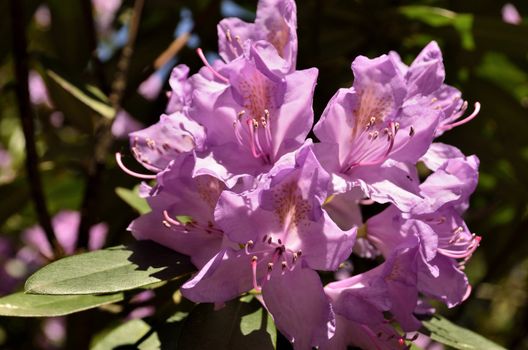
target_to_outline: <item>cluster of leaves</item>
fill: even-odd
[[[451,321],[468,327],[514,350],[528,346],[524,325],[528,319],[527,291],[528,279],[528,236],[524,234],[528,226],[528,165],[528,148],[524,134],[528,129],[526,110],[528,106],[528,22],[515,26],[503,22],[500,16],[501,2],[486,0],[480,2],[436,0],[397,1],[381,0],[303,0],[299,5],[300,68],[316,66],[322,70],[315,95],[315,115],[319,115],[335,89],[351,84],[350,61],[357,55],[375,56],[394,49],[406,57],[412,57],[431,39],[438,41],[443,50],[449,83],[461,89],[468,101],[480,101],[484,107],[479,117],[470,125],[460,127],[445,136],[445,141],[458,147],[466,154],[477,154],[481,160],[481,178],[467,222],[484,239],[467,270],[475,294],[456,310],[441,310]],[[251,295],[235,301],[215,312],[212,305],[194,305],[182,299],[177,289],[194,270],[185,257],[153,244],[131,243],[126,245],[64,258],[44,267],[28,280],[23,291],[0,299],[0,314],[5,316],[52,317],[92,309],[69,317],[66,347],[105,349],[128,345],[143,349],[164,347],[197,349],[218,348],[233,349],[286,347],[267,313]],[[109,246],[132,241],[125,229],[130,220],[146,209],[145,203],[137,199],[134,180],[127,177],[117,169],[111,156],[114,151],[128,149],[127,143],[115,141],[108,155],[97,193],[86,190],[100,135],[96,132],[101,121],[115,117],[115,109],[110,102],[110,88],[118,66],[119,50],[102,66],[101,76],[95,67],[89,22],[81,4],[85,2],[47,0],[53,21],[49,30],[40,30],[31,19],[41,0],[23,0],[31,66],[43,74],[53,102],[66,118],[62,128],[51,126],[48,109],[37,109],[37,147],[41,161],[40,172],[50,213],[65,209],[79,210],[90,195],[97,204],[90,216],[109,224]],[[192,11],[195,22],[193,33],[199,36],[203,50],[216,51],[216,24],[221,17],[222,1],[212,0],[188,1],[154,0],[145,2],[121,106],[146,125],[156,122],[166,103],[163,93],[155,102],[146,101],[136,90],[154,69],[154,62],[174,40],[173,34],[183,7]],[[16,241],[23,230],[37,222],[23,166],[24,144],[15,103],[12,44],[8,1],[0,4],[0,143],[12,155],[15,174],[8,179],[0,177],[0,233]],[[439,316],[424,323],[426,332],[435,340],[457,349],[491,349],[499,347]],[[0,345],[9,348],[34,348],[39,323],[0,318]],[[129,301],[144,289],[154,290],[157,314],[144,320],[121,321],[131,309]],[[202,65],[191,48],[185,47],[177,55],[195,70]],[[114,22],[130,22],[133,3],[125,1]],[[249,14],[254,13],[256,1],[237,1]],[[528,14],[528,5],[513,1],[522,14]],[[367,265],[358,258],[353,264],[359,271]]]

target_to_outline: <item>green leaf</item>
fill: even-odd
[[[132,190],[120,187],[117,187],[115,190],[117,195],[124,201],[141,214],[149,213],[151,209],[147,201],[139,196],[139,185],[133,188]],[[185,225],[193,221],[192,217],[184,215],[178,215],[174,217],[177,220],[184,225]]]
[[[75,84],[67,80],[53,70],[47,69],[47,74],[52,80],[72,96],[85,105],[102,116],[108,119],[113,119],[115,115],[115,110],[110,105],[108,99],[102,99],[103,93],[99,91],[96,87],[87,85],[83,86],[79,84]]]
[[[478,350],[482,349],[491,350],[503,350],[506,349],[494,343],[478,334],[457,325],[440,316],[435,316],[429,320],[423,322],[423,326],[431,332],[430,338],[441,343],[452,347],[456,349],[471,350]]]
[[[27,183],[27,178],[20,176],[12,182],[12,183],[0,186],[0,198],[10,198],[9,202],[8,200],[0,201],[0,218],[1,226],[5,224],[8,218],[15,214],[20,213],[27,204],[32,202],[30,202],[30,198],[29,189]]]
[[[149,213],[151,210],[146,200],[146,199],[140,197],[138,192],[139,186],[135,186],[132,190],[121,187],[116,187],[115,191],[118,196],[130,206],[141,214]]]
[[[129,290],[151,284],[184,276],[195,270],[188,257],[182,255],[150,241],[138,241],[126,246],[120,246],[72,256],[56,261],[44,267],[31,276],[26,282],[25,288],[26,292],[41,294],[87,294],[110,293]]]
[[[414,343],[411,343],[410,346],[409,350],[424,350],[424,349],[418,346]]]
[[[90,27],[86,21],[86,16],[81,5],[81,1],[47,0],[46,4],[49,8],[52,20],[51,27],[48,35],[53,47],[60,56],[61,62],[64,67],[71,71],[80,71],[85,69],[95,47],[91,47],[91,41],[88,40]]]
[[[0,316],[7,316],[32,317],[48,317],[65,315],[97,307],[106,304],[118,302],[123,300],[123,293],[104,295],[37,295],[20,292],[0,298]]]
[[[222,309],[215,311],[213,304],[201,304],[195,307],[184,324],[178,344],[178,349],[191,349],[195,350],[204,349],[223,349],[236,350],[248,349],[259,350],[274,349],[276,345],[276,330],[272,318],[254,298],[249,301],[237,300],[230,302]]]
[[[501,53],[489,52],[484,55],[481,64],[477,67],[476,71],[479,76],[490,81],[517,98],[519,102],[528,97],[528,74],[523,69],[512,62],[509,57]]]
[[[138,346],[133,349],[147,350],[152,349],[159,349],[161,345],[158,335],[151,331],[151,327],[144,321],[139,319],[135,319],[120,325],[93,340],[90,350],[109,350],[129,346]]]
[[[400,13],[407,17],[407,18],[420,21],[430,26],[435,27],[452,26],[459,32],[463,47],[468,50],[472,50],[475,48],[475,44],[472,31],[473,25],[473,15],[471,14],[458,13],[442,8],[418,5],[411,5],[409,6],[403,6],[399,8]]]
[[[137,319],[133,320],[107,328],[95,336],[92,340],[90,350],[121,349],[138,349],[142,350],[155,349],[174,349],[178,348],[178,340],[183,322],[188,313],[180,311],[177,311],[162,321],[158,319],[152,325],[142,320]]]
[[[527,22],[517,26],[506,23],[498,17],[482,16],[475,16],[474,25],[474,35],[476,44],[480,51],[484,52],[489,51],[494,51],[506,54],[511,58],[517,59],[521,62],[525,60],[528,52],[528,43],[526,39],[528,35],[528,27]]]

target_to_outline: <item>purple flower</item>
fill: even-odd
[[[190,119],[184,114],[179,111],[169,115],[162,115],[159,122],[145,129],[134,132],[129,134],[132,152],[138,162],[148,169],[155,172],[159,172],[165,169],[171,161],[187,155],[194,150],[198,150],[202,149],[205,141],[205,131],[202,126]]]
[[[333,195],[327,198],[325,202],[324,207],[334,222],[342,229],[347,230],[353,227],[361,227],[363,224],[363,220],[361,212],[360,205],[367,205],[375,203],[371,200],[367,199],[366,200],[362,190],[358,187],[356,187],[347,192]],[[373,258],[379,255],[379,253],[375,247],[364,237],[362,232],[358,232],[355,244],[354,243],[353,253],[364,258]],[[343,274],[347,273],[346,270],[342,270]]]
[[[117,114],[115,119],[112,124],[111,130],[114,137],[119,138],[127,138],[130,133],[137,131],[143,128],[143,125],[135,119],[127,112],[125,110],[121,109]]]
[[[417,303],[418,297],[416,263],[417,245],[410,240],[400,245],[389,255],[384,263],[369,271],[346,279],[328,284],[325,288],[325,292],[332,302],[333,310],[350,321],[371,326],[386,323],[384,312],[390,311],[405,332],[418,329],[422,324],[413,316]]]
[[[453,146],[447,144],[441,143],[432,143],[424,156],[420,159],[430,170],[435,171],[441,167],[444,163],[450,159],[457,158],[465,158],[464,154],[460,150]]]
[[[448,250],[453,243],[453,240],[446,240],[436,231],[424,221],[412,219],[403,220],[401,214],[390,216],[396,209],[391,207],[381,214],[370,219],[367,223],[368,237],[378,248],[385,257],[391,254],[395,249],[403,244],[414,246],[418,253],[415,257],[416,271],[417,275],[416,286],[419,291],[434,298],[442,300],[450,307],[454,306],[466,299],[469,287],[465,275],[458,267],[458,263],[454,258],[443,254],[441,249]],[[453,238],[453,229],[448,232]],[[446,248],[441,248],[443,243]]]
[[[197,158],[193,176],[206,174],[218,177],[231,188],[240,177],[257,175],[267,171],[280,156],[296,149],[303,143],[313,123],[312,97],[317,75],[317,69],[289,72],[284,70],[284,61],[270,44],[262,41],[252,44],[244,54],[227,64],[217,61],[212,66],[204,60],[207,66],[188,79],[188,66],[180,65],[173,70],[170,81],[172,90],[167,110],[174,113],[168,117],[163,115],[159,123],[130,135],[133,153],[138,161],[151,171],[159,172],[167,166],[169,161],[178,157],[180,153],[186,154],[194,150]]]
[[[189,117],[189,110],[192,106],[192,97],[195,85],[199,86],[203,85],[205,89],[212,88],[215,83],[208,80],[213,78],[211,71],[206,69],[195,75],[192,80],[188,78],[189,69],[186,65],[180,64],[173,69],[169,80],[172,90],[169,94],[169,100],[166,110],[168,114],[161,116],[159,122],[142,130],[130,133],[131,150],[136,160],[149,170],[157,173],[165,169],[171,160],[175,159],[184,158],[193,151],[201,151],[205,149],[206,143],[206,131],[201,124]],[[125,167],[121,166],[124,171],[134,176],[147,179],[155,176],[138,174],[130,171]],[[197,78],[205,73],[206,77]]]
[[[414,344],[421,349],[428,350],[445,350],[445,348],[443,344],[435,342],[428,336],[424,334],[420,333],[416,332],[418,333],[413,334],[413,337],[416,337]]]
[[[203,175],[192,178],[191,173],[194,166],[194,158],[190,156],[179,162],[173,162],[162,172],[158,174],[158,185],[151,190],[151,195],[147,199],[152,211],[139,217],[130,224],[129,229],[137,240],[151,240],[175,250],[183,254],[189,255],[194,265],[200,268],[219,251],[224,238],[224,234],[214,221],[214,209],[221,192],[225,189],[224,184],[215,178],[207,175]]]
[[[78,233],[78,227],[80,223],[80,214],[75,211],[64,210],[55,215],[52,219],[52,223],[55,233],[58,242],[66,254],[74,254],[77,245]],[[38,254],[40,254],[48,259],[53,259],[53,252],[43,230],[40,226],[37,225],[27,229],[23,234],[22,239],[27,245],[32,254],[20,253],[29,258],[33,254],[35,261],[40,265],[42,261]],[[89,240],[88,249],[93,250],[101,249],[105,242],[108,229],[107,224],[101,223],[91,227],[89,233]]]
[[[159,95],[162,89],[171,69],[176,61],[176,59],[174,58],[165,63],[154,72],[145,80],[141,83],[137,90],[139,94],[149,101],[155,100]],[[172,70],[172,75],[177,71],[179,67],[185,65],[180,65]],[[175,84],[171,84],[171,88],[172,86]],[[171,76],[171,81],[173,78]]]
[[[35,105],[44,105],[49,108],[53,108],[53,105],[49,97],[48,91],[44,81],[40,75],[40,74],[33,70],[29,71],[29,82],[28,80],[31,103]]]
[[[326,350],[347,349],[351,346],[366,350],[394,350],[399,349],[403,350],[408,349],[404,339],[394,328],[389,325],[384,323],[369,325],[359,323],[351,321],[339,315],[336,315],[336,333],[328,342],[320,347],[321,350]]]
[[[64,114],[60,111],[54,111],[50,114],[49,119],[50,123],[53,127],[58,128],[62,127],[64,123]]]
[[[181,112],[186,113],[192,102],[192,94],[193,88],[191,83],[188,78],[189,71],[189,67],[183,64],[180,64],[173,68],[169,79],[169,83],[171,87],[171,92],[168,93],[169,99],[166,109],[166,114],[171,114],[177,112]]]
[[[372,60],[362,56],[355,59],[352,65],[355,78],[352,88],[339,90],[328,105],[314,131],[322,143],[335,143],[339,146],[338,150],[339,172],[352,174],[355,168],[368,165],[378,165],[389,159],[414,163],[424,154],[431,142],[438,114],[435,110],[420,105],[421,100],[410,99],[406,98],[413,88],[405,80],[391,56],[384,55]]]
[[[39,345],[42,349],[55,349],[59,348],[63,346],[66,338],[66,330],[67,326],[65,317],[51,317],[43,320],[42,329],[42,334],[39,334],[37,341]]]
[[[479,244],[480,238],[470,233],[460,215],[468,206],[469,195],[473,192],[476,186],[478,159],[474,156],[466,157],[456,148],[441,144],[435,144],[425,157],[425,164],[436,171],[420,185],[421,199],[417,200],[410,212],[403,212],[393,205],[370,219],[359,231],[364,240],[377,248],[387,260],[375,269],[327,285],[324,290],[332,301],[333,310],[350,321],[364,325],[381,324],[384,320],[384,312],[389,311],[405,332],[420,328],[420,323],[413,314],[420,312],[418,296],[420,292],[428,297],[443,300],[450,308],[465,300],[471,290],[466,277],[462,271],[463,267]],[[359,196],[346,193],[333,197],[326,206],[344,227],[351,222],[335,208],[343,210],[347,202],[354,209],[357,204],[362,202]]]
[[[334,312],[345,317],[349,320],[363,324],[368,324],[370,325],[382,323],[384,320],[383,311],[390,311],[391,303],[387,285],[385,278],[388,274],[386,270],[389,264],[385,263],[365,273],[362,273],[339,281],[328,284],[325,288],[325,292],[332,302]]]
[[[389,323],[396,321],[404,332],[419,330],[421,324],[415,315],[424,312],[422,296],[441,300],[451,307],[463,301],[471,290],[462,269],[481,239],[470,233],[462,218],[477,183],[478,158],[465,156],[452,146],[432,142],[435,137],[474,118],[480,107],[470,116],[459,121],[467,107],[458,90],[443,83],[445,74],[440,50],[434,41],[425,47],[409,67],[394,52],[371,60],[361,55],[351,64],[355,79],[351,88],[339,90],[329,103],[314,130],[321,143],[314,145],[306,138],[313,124],[312,101],[318,70],[295,71],[297,45],[295,3],[291,0],[260,0],[255,23],[246,23],[232,17],[218,24],[220,55],[224,61],[207,62],[201,49],[196,50],[206,66],[189,78],[189,67],[180,64],[171,71],[168,111],[157,124],[129,135],[135,159],[156,175],[129,174],[158,181],[154,188],[143,183],[141,192],[153,210],[137,219],[128,227],[136,238],[153,240],[190,257],[199,270],[180,290],[191,301],[222,304],[252,290],[274,318],[277,327],[299,350],[317,346],[323,349],[345,348],[350,345],[371,349],[405,349],[409,338],[400,335]],[[354,276],[349,260],[351,252],[371,259],[381,254],[385,261],[372,270]],[[384,211],[363,223],[360,205],[391,203]],[[338,271],[339,281],[323,286],[317,271]],[[433,173],[420,185],[416,164],[421,160]]]
[[[501,11],[502,13],[502,18],[504,22],[515,25],[518,25],[522,23],[522,18],[519,13],[517,9],[513,4],[509,3],[508,3],[503,6]]]
[[[123,0],[92,0],[92,4],[94,8],[95,12],[95,19],[97,30],[100,35],[105,35],[109,33],[112,28],[112,23],[115,17],[117,12],[121,6]]]
[[[469,197],[476,186],[478,159],[473,157],[452,158],[446,161],[431,174],[420,187],[423,198],[410,213],[404,213],[392,205],[381,213],[369,219],[366,225],[367,238],[387,257],[400,245],[411,240],[419,240],[418,278],[417,283],[418,289],[426,295],[442,300],[450,307],[454,306],[466,299],[470,290],[466,277],[462,271],[464,265],[479,245],[480,238],[471,233],[461,217],[461,213],[467,208]]]
[[[401,73],[405,76],[405,80],[408,87],[407,99],[418,99],[423,105],[433,109],[441,111],[440,120],[434,136],[440,136],[444,132],[468,122],[478,115],[480,108],[478,101],[475,105],[475,111],[466,118],[459,120],[465,113],[468,107],[468,103],[462,99],[460,91],[455,88],[443,83],[445,76],[442,54],[436,42],[432,41],[423,49],[410,66],[406,66],[401,60],[397,53],[391,51],[390,55],[397,64]]]
[[[252,42],[261,41],[269,42],[275,49],[279,56],[283,58],[282,62],[284,70],[292,72],[295,70],[297,55],[297,30],[296,3],[292,0],[260,0],[258,3],[257,14],[255,23],[247,23],[237,18],[228,18],[224,19],[218,24],[219,48],[220,55],[226,62],[230,62],[243,55],[247,49],[247,45],[251,45]]]
[[[182,287],[183,295],[196,302],[224,302],[252,289],[262,292],[264,303],[273,316],[278,327],[294,344],[296,348],[307,348],[312,345],[322,344],[333,334],[334,320],[320,280],[315,270],[334,271],[351,252],[356,230],[341,231],[321,206],[326,198],[330,177],[316,160],[309,142],[296,152],[287,154],[281,158],[269,172],[260,178],[256,187],[241,193],[226,191],[222,193],[215,211],[215,220],[230,240],[238,245],[233,248],[232,244],[222,250],[203,267],[196,276]]]
[[[51,16],[51,12],[48,6],[46,5],[40,5],[36,10],[34,14],[34,19],[38,26],[45,30],[49,29],[49,28],[51,24],[52,17]]]
[[[281,59],[270,45],[262,42],[251,45],[248,53],[225,65],[219,65],[218,72],[214,76],[203,70],[192,78],[194,87],[193,106],[190,110],[190,117],[205,127],[206,132],[207,152],[199,154],[195,174],[212,173],[224,181],[233,181],[237,175],[257,175],[270,169],[274,162],[283,155],[296,149],[303,143],[313,123],[312,99],[317,75],[316,68],[284,74],[281,69]]]
[[[156,71],[140,84],[138,88],[138,93],[148,101],[152,101],[156,99],[159,95],[162,89],[165,82],[166,77],[165,77],[157,71]]]
[[[125,317],[130,320],[135,319],[145,318],[154,315],[155,311],[155,307],[152,305],[144,305],[155,297],[155,292],[152,290],[146,290],[137,294],[129,300],[133,306],[137,306]]]
[[[410,179],[410,171],[407,164],[415,164],[428,148],[432,141],[440,115],[438,111],[429,107],[422,95],[416,94],[410,98],[409,94],[416,88],[405,80],[400,68],[392,55],[384,55],[372,60],[362,56],[355,59],[352,65],[355,79],[352,87],[348,89],[340,89],[329,103],[314,131],[321,143],[318,147],[318,154],[327,168],[336,173],[336,179],[343,177],[347,185],[335,183],[335,190],[341,192],[353,186],[360,186],[367,196],[379,202],[391,202],[406,210],[412,202],[416,200],[417,184]]]
[[[476,156],[463,156],[449,159],[437,168],[435,164],[431,164],[430,158],[426,158],[427,164],[436,168],[434,172],[420,186],[420,190],[423,200],[419,201],[411,211],[416,214],[435,213],[444,208],[450,207],[455,208],[457,212],[461,213],[469,207],[469,198],[476,188],[478,181],[478,172],[479,160]],[[449,149],[452,153],[456,152],[454,147],[443,147],[444,150]],[[433,149],[438,150],[440,145],[438,145]]]

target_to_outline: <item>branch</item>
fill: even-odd
[[[94,156],[90,166],[81,211],[81,221],[79,227],[79,232],[78,247],[82,249],[87,248],[89,239],[89,229],[94,222],[95,214],[97,210],[98,200],[101,185],[102,175],[106,166],[105,162],[113,141],[111,130],[112,121],[105,118],[100,118],[96,126]],[[117,65],[117,69],[113,83],[111,88],[110,101],[117,115],[121,107],[121,103],[127,84],[127,75],[137,36],[139,29],[140,20],[145,0],[135,0],[130,24],[128,34],[128,41],[126,45],[123,49]]]
[[[144,5],[145,0],[135,0],[128,35],[128,40],[126,46],[124,47],[117,65],[117,70],[114,81],[112,85],[112,92],[110,96],[110,102],[116,110],[120,107],[120,104],[126,88],[127,80],[127,75],[131,59],[134,49],[135,42],[138,34],[141,15]]]
[[[11,0],[10,4],[12,27],[12,40],[15,70],[17,103],[19,111],[23,132],[25,139],[26,154],[25,163],[31,194],[33,199],[39,223],[43,229],[47,239],[55,253],[55,257],[60,257],[63,253],[61,248],[56,239],[44,196],[41,179],[38,168],[39,162],[35,144],[34,123],[32,110],[30,102],[28,80],[28,66],[27,43],[23,2],[16,0]]]
[[[183,33],[174,40],[165,51],[164,51],[154,60],[153,66],[155,70],[159,69],[163,66],[180,52],[187,43],[190,38],[190,33]]]

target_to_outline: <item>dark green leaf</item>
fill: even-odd
[[[104,95],[96,87],[87,85],[85,86],[77,85],[72,82],[67,80],[57,73],[51,70],[47,70],[48,76],[57,84],[76,99],[105,118],[111,119],[115,117],[115,112],[105,97],[103,100]]]
[[[477,46],[481,51],[490,50],[499,51],[514,57],[525,59],[528,49],[528,43],[526,39],[528,35],[528,25],[524,23],[518,26],[511,25],[502,21],[498,18],[492,18],[485,16],[476,16],[474,23],[474,35]]]
[[[265,309],[254,299],[243,299],[230,302],[222,309],[215,311],[213,304],[201,304],[196,307],[189,316],[183,327],[178,345],[178,349],[191,349],[195,350],[206,349],[224,349],[235,350],[250,349],[257,350],[274,349],[276,344],[276,330],[272,319]]]
[[[29,202],[29,189],[27,185],[27,179],[24,177],[20,177],[9,184],[0,186],[0,198],[10,198],[9,202],[5,200],[0,202],[0,222],[5,223],[9,217],[15,214],[20,212]]]
[[[48,317],[65,315],[97,307],[106,304],[118,302],[123,300],[123,293],[96,296],[94,295],[42,295],[28,294],[21,292],[0,298],[0,315],[5,316],[34,317]]]
[[[139,186],[135,186],[132,190],[121,187],[115,189],[117,195],[130,206],[140,213],[140,214],[144,214],[150,212],[151,210],[146,200],[146,199],[140,197],[138,191]]]
[[[55,48],[60,56],[63,66],[71,71],[78,71],[86,68],[88,62],[94,48],[90,46],[89,33],[89,27],[86,22],[86,16],[81,5],[81,1],[71,1],[49,0],[45,2],[49,7],[52,19],[51,26],[50,37]]]
[[[133,320],[107,328],[95,336],[92,340],[90,350],[117,349],[138,349],[142,350],[153,349],[173,349],[177,348],[178,339],[183,321],[188,314],[187,312],[177,311],[161,323],[159,319],[154,326],[140,319]]]
[[[473,21],[473,15],[458,13],[442,8],[418,5],[412,5],[410,6],[404,6],[400,7],[400,12],[409,19],[417,20],[433,27],[452,26],[458,31],[464,48],[471,50],[475,48],[474,38],[472,33]]]
[[[120,325],[117,327],[107,332],[102,336],[95,339],[90,348],[93,350],[109,350],[129,346],[133,346],[139,342],[134,349],[146,350],[149,349],[159,349],[161,345],[157,334],[151,331],[151,327],[144,321],[139,319],[135,319]]]
[[[423,322],[424,326],[431,332],[430,338],[441,343],[452,347],[456,349],[475,350],[485,349],[488,350],[503,350],[506,349],[494,343],[478,334],[452,323],[446,319],[440,316],[435,316],[429,320]]]
[[[139,241],[127,246],[120,246],[68,257],[54,262],[44,267],[31,276],[27,281],[25,287],[26,292],[41,294],[87,294],[110,293],[134,289],[151,284],[184,276],[195,270],[187,257],[150,241]]]

